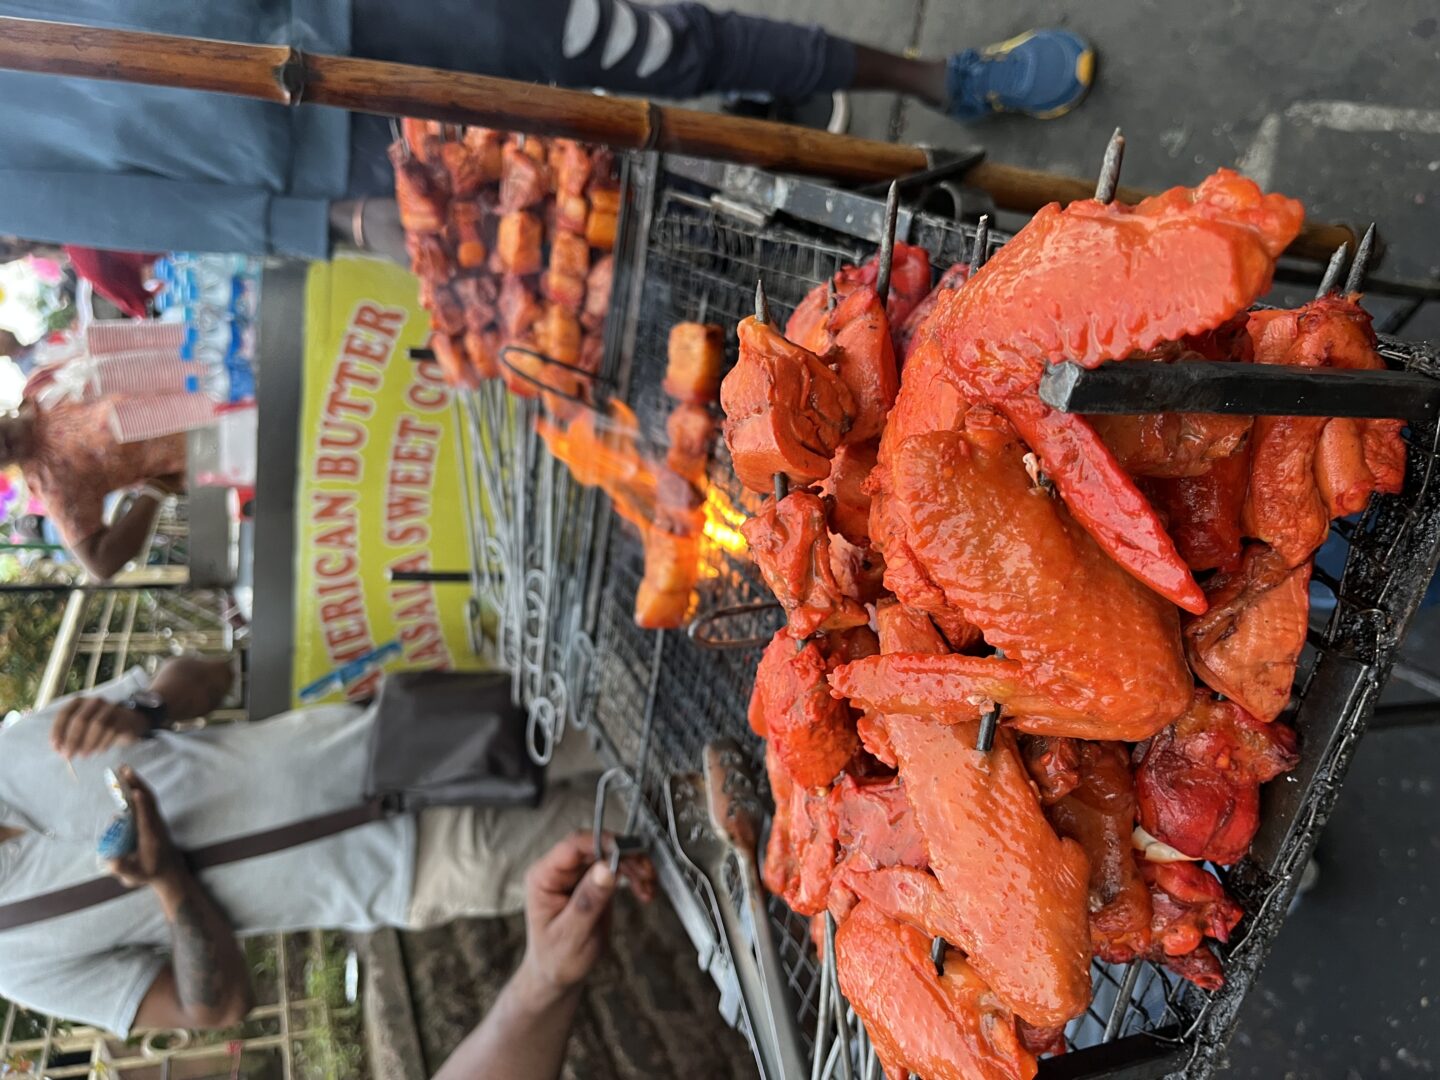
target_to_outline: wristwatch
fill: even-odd
[[[159,695],[149,690],[137,692],[122,703],[122,707],[141,714],[150,721],[151,732],[168,726],[168,709]]]

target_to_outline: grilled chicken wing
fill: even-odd
[[[1035,392],[1047,362],[1069,358],[1089,366],[1212,328],[1244,309],[1269,286],[1275,258],[1298,232],[1302,216],[1299,204],[1279,196],[1264,196],[1252,182],[1223,169],[1194,190],[1175,189],[1131,207],[1086,201],[1044,209],[963,288],[944,294],[917,339],[881,449],[881,466],[888,466],[893,452],[919,433],[955,430],[967,401],[990,401],[1005,411],[1057,487],[1077,520],[1128,572],[1190,611],[1203,611],[1204,598],[1152,509],[1083,417],[1054,413]]]

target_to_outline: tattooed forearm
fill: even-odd
[[[187,873],[168,890],[172,903],[165,904],[171,925],[172,957],[176,998],[197,1026],[208,1027],[238,1023],[249,1010],[251,998],[251,988],[244,958],[227,917],[196,878]]]

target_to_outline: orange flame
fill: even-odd
[[[704,535],[713,543],[727,553],[736,556],[745,554],[748,550],[747,542],[739,529],[748,519],[746,515],[734,506],[724,492],[712,485],[707,491],[704,506]]]

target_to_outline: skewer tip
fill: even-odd
[[[770,323],[770,315],[766,293],[764,288],[763,279],[758,279],[755,294],[755,321],[763,325]]]
[[[988,260],[989,248],[990,215],[981,215],[977,224],[974,246],[969,260],[970,266],[969,274],[972,276],[982,268]]]
[[[947,944],[943,937],[936,937],[932,939],[931,958],[934,965],[937,977],[944,977],[944,963]]]
[[[1103,159],[1095,196],[1096,200],[1103,203],[1110,203],[1115,199],[1119,184],[1119,179],[1124,157],[1125,145],[1125,138],[1121,129],[1117,127],[1110,138]]]
[[[882,234],[876,290],[882,305],[888,304],[893,268],[895,243],[898,226],[899,200],[899,181],[892,183],[888,192]]]
[[[1362,291],[1374,250],[1376,239],[1376,224],[1372,222],[1365,232],[1357,248],[1356,254],[1343,290],[1344,294],[1351,295]]]
[[[1320,299],[1335,291],[1338,285],[1349,254],[1349,243],[1342,243],[1332,255],[1324,273],[1316,294],[1316,299]]]

